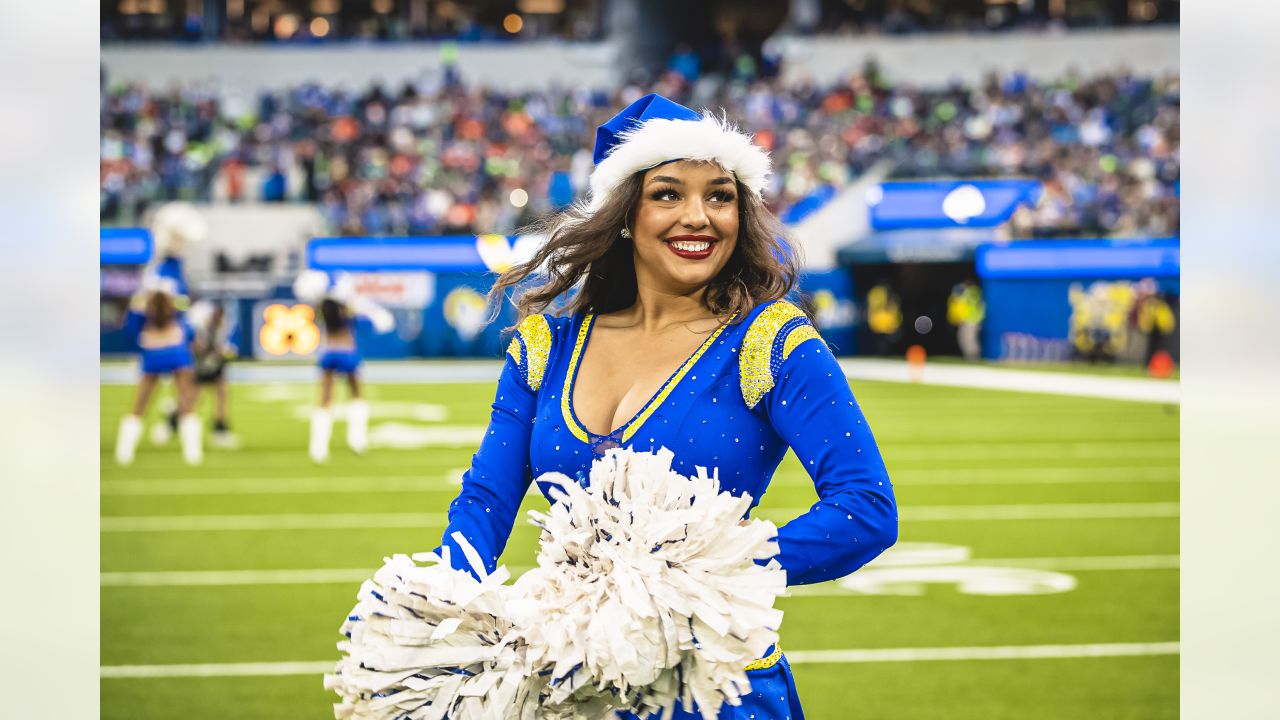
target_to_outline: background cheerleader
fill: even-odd
[[[309,454],[314,462],[321,463],[328,460],[333,418],[331,407],[335,380],[339,374],[344,375],[351,396],[347,406],[347,444],[355,452],[360,455],[368,449],[369,407],[363,397],[359,374],[361,359],[357,343],[357,328],[362,325],[378,333],[390,332],[394,327],[394,318],[390,312],[365,298],[358,297],[348,277],[331,278],[322,271],[307,270],[298,277],[294,285],[295,297],[316,306],[316,314],[323,332],[319,363],[321,371],[319,404],[311,416]]]
[[[201,394],[205,386],[212,386],[214,393],[214,412],[212,426],[211,444],[218,448],[233,449],[239,446],[239,439],[230,431],[229,416],[229,385],[225,371],[227,364],[239,354],[234,339],[239,327],[229,319],[221,302],[201,300],[192,304],[186,316],[193,335],[191,347],[195,365],[193,410],[198,407]],[[176,407],[169,412],[167,421],[153,428],[153,439],[158,445],[167,442],[170,435],[178,431],[179,413]]]
[[[193,334],[183,315],[188,303],[187,289],[181,260],[189,246],[202,240],[207,234],[207,225],[193,205],[183,202],[172,202],[159,208],[152,219],[151,229],[156,257],[155,263],[144,272],[141,289],[132,297],[124,328],[131,342],[139,349],[142,373],[131,412],[122,419],[118,432],[115,456],[121,465],[132,464],[143,429],[143,416],[161,376],[172,375],[174,379],[178,419],[177,425],[184,459],[189,465],[202,462],[202,431],[199,419],[193,412],[195,399],[193,366],[195,362],[189,347]]]
[[[184,459],[189,465],[202,462],[202,431],[199,418],[194,413],[194,360],[189,346],[193,333],[178,310],[176,284],[171,279],[155,276],[133,297],[125,324],[126,331],[140,349],[142,376],[138,384],[132,409],[122,420],[119,429],[115,453],[118,464],[132,464],[143,429],[143,417],[160,378],[164,375],[173,375],[177,399],[178,429]]]

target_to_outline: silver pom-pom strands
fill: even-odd
[[[443,719],[596,720],[624,712],[669,716],[678,705],[713,719],[725,701],[736,706],[751,688],[743,668],[775,645],[783,613],[772,606],[785,589],[785,573],[774,559],[776,528],[766,520],[743,521],[752,499],[720,492],[717,477],[700,468],[692,479],[671,470],[672,453],[664,449],[653,454],[614,449],[593,464],[588,482],[580,483],[556,472],[543,475],[537,481],[552,484],[555,501],[548,512],[529,514],[542,531],[538,566],[508,586],[504,567],[487,576],[479,557],[460,534],[453,535],[476,575],[451,569],[447,558],[426,554],[392,557],[360,591],[359,601],[342,629],[349,639],[338,645],[347,654],[325,683],[343,698],[335,708],[338,719]]]
[[[340,629],[348,639],[337,644],[345,654],[332,674],[325,677],[325,687],[338,693],[342,701],[334,706],[338,720],[368,720],[398,718],[418,720],[488,720],[513,716],[506,710],[526,704],[520,693],[527,692],[520,648],[513,635],[514,625],[508,616],[509,572],[503,567],[488,575],[473,548],[458,533],[455,537],[480,579],[451,567],[446,546],[442,557],[432,553],[393,556],[360,589],[357,603]]]
[[[719,492],[719,480],[701,468],[691,479],[671,470],[672,453],[664,449],[652,454],[613,449],[593,464],[586,487],[560,474],[543,474],[539,482],[556,482],[556,501],[546,514],[530,513],[543,530],[537,568],[515,584],[543,610],[541,622],[526,631],[531,663],[554,668],[548,700],[555,705],[598,695],[641,716],[671,708],[678,699],[687,711],[695,701],[705,718],[715,717],[723,701],[736,705],[750,687],[743,668],[775,643],[783,613],[772,606],[785,589],[785,574],[775,561],[759,565],[776,554],[776,528],[767,521],[742,522],[752,498]]]
[[[530,512],[531,521],[542,530],[537,566],[510,585],[504,567],[487,575],[479,555],[459,532],[452,534],[475,575],[453,569],[446,554],[395,555],[363,586],[341,632],[349,638],[337,645],[346,654],[324,684],[341,696],[333,712],[341,720],[598,720],[618,712],[670,716],[677,705],[714,718],[725,701],[737,706],[751,687],[744,668],[776,643],[783,613],[772,605],[786,589],[786,574],[775,560],[777,528],[766,520],[742,520],[751,506],[750,496],[720,492],[717,476],[701,469],[690,479],[671,469],[672,454],[612,450],[592,465],[589,482],[580,483],[559,473],[542,474],[538,482],[552,484],[555,501],[548,512]]]

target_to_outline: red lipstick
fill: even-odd
[[[706,235],[681,235],[667,238],[662,242],[675,254],[683,258],[693,260],[700,260],[705,259],[711,255],[717,242],[716,238]]]

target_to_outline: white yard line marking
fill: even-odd
[[[1027,570],[1045,570],[1067,572],[1172,570],[1180,569],[1180,555],[1150,555],[1146,556],[1107,556],[1073,557],[973,559],[956,563],[923,564],[917,567],[933,567],[962,568],[967,567],[990,568],[994,567]],[[838,580],[812,585],[791,587],[788,591],[789,597],[857,597],[862,594],[844,586]],[[873,561],[866,568],[885,567]],[[900,565],[896,567],[912,567],[907,565]]]
[[[967,564],[1017,567],[1064,571],[1112,571],[1180,569],[1180,554],[1165,555],[1104,556],[1024,558],[973,559]]]
[[[256,570],[103,572],[100,576],[100,585],[104,587],[162,587],[326,584],[359,583],[372,576],[376,568],[355,568]],[[974,559],[952,564],[965,565],[1004,566],[1066,571],[1121,571],[1177,569],[1180,563],[1180,555],[1148,555],[1144,556],[1106,556]],[[791,595],[850,594],[835,586],[835,581],[814,586],[798,586],[789,591]],[[514,566],[507,566],[514,576],[521,574],[531,568]],[[828,584],[833,592],[826,593]]]
[[[1167,518],[1179,516],[1179,504],[1175,502],[1156,502],[1152,503],[1098,503],[1072,504],[913,506],[900,507],[899,520],[906,522],[1020,520],[1045,519]],[[807,512],[809,508],[759,508],[756,514],[772,518],[793,518]]]
[[[296,675],[320,675],[333,672],[337,663],[333,661],[255,663],[182,664],[164,665],[121,665],[100,667],[100,676],[105,679],[145,678],[213,677],[275,676]]]
[[[392,383],[399,384],[444,384],[493,383],[498,379],[505,362],[498,360],[477,359],[464,361],[390,361],[368,362],[361,367],[361,379],[368,384]],[[230,365],[227,372],[230,381],[234,384],[314,383],[320,372],[314,364],[284,365],[269,362],[261,363],[240,362]],[[139,371],[135,363],[115,363],[100,365],[100,385],[131,385],[137,382]]]
[[[1177,655],[1180,651],[1179,642],[1161,642],[1157,643],[1125,643],[1023,646],[901,648],[784,651],[791,663],[855,663],[986,660],[1082,658],[1164,655]]]
[[[891,465],[889,470],[892,481],[897,485],[907,486],[924,485],[1025,485],[1048,484],[1126,483],[1151,483],[1178,482],[1180,470],[1178,465],[1118,467],[1024,467],[918,468],[896,468]],[[807,474],[793,468],[788,468],[778,472],[773,482],[789,485],[807,485],[813,483]]]
[[[106,587],[157,587],[267,585],[330,584],[359,583],[371,577],[377,568],[329,569],[255,570],[209,571],[105,572],[100,574],[100,585]]]
[[[1114,377],[960,365],[930,364],[925,367],[922,384],[995,390],[1055,394],[1119,400],[1173,404],[1180,404],[1180,387],[1177,381]],[[912,382],[906,361],[866,358],[838,360],[847,378],[901,383]]]
[[[890,463],[912,461],[988,460],[1044,460],[1057,461],[1075,459],[1164,459],[1177,460],[1180,446],[1178,440],[1118,440],[1114,441],[1074,441],[1011,443],[1004,442],[960,443],[898,444],[890,441],[880,442],[880,449]]]
[[[462,469],[456,468],[441,475],[438,471],[429,475],[268,477],[191,479],[161,478],[138,480],[105,480],[100,483],[103,496],[165,496],[263,494],[420,493],[456,493]],[[1180,469],[1175,465],[1141,467],[1006,467],[891,469],[891,478],[900,486],[950,485],[1007,485],[1117,483],[1178,483]],[[812,480],[798,468],[784,468],[775,476],[774,483],[788,485],[810,485]]]
[[[820,650],[786,650],[786,657],[790,663],[853,663],[1084,658],[1176,655],[1180,653],[1179,642],[963,647],[848,649]],[[315,675],[333,672],[337,659],[331,661],[256,663],[183,664],[163,665],[118,665],[101,667],[100,674],[103,679]]]
[[[980,366],[931,364],[926,367],[923,384],[1054,394],[1147,402],[1178,404],[1180,395],[1178,381],[1114,377]],[[504,362],[493,360],[472,360],[461,362],[369,362],[362,369],[362,378],[366,383],[441,384],[494,383],[498,378]],[[228,370],[231,381],[238,384],[313,383],[318,371],[313,365],[277,365],[270,363],[234,363]],[[842,358],[839,362],[847,378],[902,383],[910,381],[907,365],[904,361],[870,358]],[[100,385],[131,385],[137,382],[139,371],[134,363],[111,363],[100,366]]]
[[[189,515],[163,516],[102,516],[100,526],[101,532],[165,532],[323,529],[444,527],[449,521],[444,513],[368,513],[364,514]]]
[[[346,514],[325,514],[185,515],[159,516],[103,516],[99,527],[102,533],[272,530],[444,527],[448,517],[442,513],[376,513]],[[944,506],[909,506],[901,509],[900,519],[905,522],[1060,519],[1169,518],[1179,517],[1179,504],[1175,502],[1119,503]],[[803,514],[808,508],[760,508],[756,515],[771,518],[791,518]]]
[[[457,485],[446,484],[450,475],[406,475],[402,476],[265,478],[227,478],[192,480],[170,479],[102,481],[100,494],[116,496],[170,496],[193,495],[364,493],[445,492],[457,493]]]
[[[901,519],[908,522],[917,521],[994,520],[1138,518],[1175,518],[1179,516],[1179,502],[1161,502],[1155,503],[1062,504],[1042,505],[933,506],[909,507],[904,508]]]

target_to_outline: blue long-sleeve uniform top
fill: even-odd
[[[758,503],[789,446],[814,481],[819,502],[778,530],[779,560],[791,585],[821,582],[850,574],[897,541],[897,509],[889,476],[870,429],[837,362],[803,313],[790,303],[779,301],[759,306],[739,322],[730,323],[711,335],[631,420],[605,437],[589,433],[578,419],[570,401],[578,367],[594,323],[592,315],[565,317],[531,316],[521,323],[508,351],[485,436],[462,482],[462,491],[449,507],[449,524],[443,538],[457,567],[465,566],[465,558],[451,536],[460,531],[492,571],[506,544],[528,484],[544,472],[583,473],[603,450],[616,445],[642,451],[666,447],[674,452],[674,469],[691,476],[697,467],[718,468],[722,490],[749,494]]]

